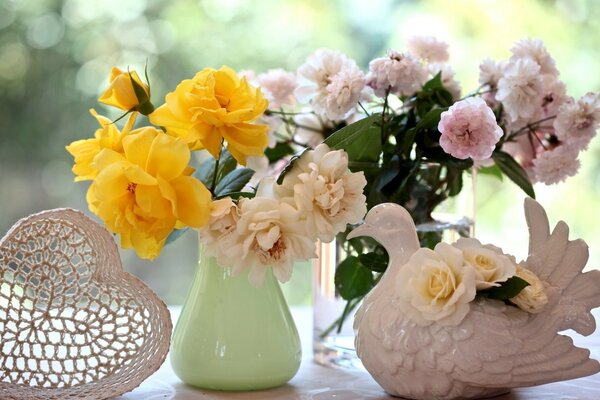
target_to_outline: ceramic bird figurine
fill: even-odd
[[[390,258],[389,265],[379,284],[367,295],[356,315],[355,323],[357,352],[365,367],[377,382],[391,395],[417,399],[482,398],[506,392],[512,388],[531,386],[590,375],[600,371],[600,363],[589,358],[590,352],[574,346],[571,338],[557,333],[570,328],[583,335],[589,335],[595,331],[595,321],[589,310],[600,305],[600,271],[581,272],[588,259],[588,248],[583,240],[568,241],[568,225],[561,221],[550,233],[548,218],[542,206],[533,199],[525,199],[525,211],[530,237],[528,259],[517,266],[512,257],[514,268],[527,271],[538,278],[537,286],[532,284],[530,290],[545,299],[527,311],[507,302],[478,297],[463,286],[472,281],[473,275],[466,270],[452,277],[450,287],[436,286],[439,278],[451,273],[452,262],[432,264],[446,266],[429,277],[428,286],[414,290],[440,290],[430,304],[420,304],[406,295],[407,281],[415,286],[419,283],[404,272],[415,262],[418,253],[438,257],[433,250],[420,249],[414,223],[407,211],[397,204],[382,204],[369,211],[363,225],[354,229],[348,237],[371,236],[387,249]],[[446,294],[449,301],[435,314],[428,313]],[[460,297],[471,296],[470,302],[460,306]],[[487,246],[498,254],[502,251],[492,246]],[[454,319],[446,318],[451,312]]]

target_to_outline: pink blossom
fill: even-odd
[[[472,97],[457,102],[446,111],[442,113],[438,128],[441,133],[439,143],[445,152],[459,159],[471,158],[475,160],[483,160],[490,157],[497,143],[503,134],[502,130],[498,125],[493,112],[481,98]]]

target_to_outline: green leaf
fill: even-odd
[[[219,165],[217,173],[217,181],[219,181],[225,176],[235,169],[237,166],[237,162],[226,148],[224,148],[220,155]]]
[[[528,282],[517,276],[513,276],[499,286],[484,290],[478,292],[478,295],[492,299],[499,300],[508,300],[516,296],[526,287],[530,285]]]
[[[169,244],[173,242],[179,238],[186,232],[190,229],[188,228],[184,228],[182,229],[175,229],[170,233],[165,242],[165,245]]]
[[[347,126],[337,131],[324,140],[324,143],[327,144],[330,148],[335,150],[340,149],[347,149],[362,135],[369,131],[373,125],[381,120],[381,114],[375,114]],[[350,154],[349,155],[349,159],[354,160]],[[368,135],[372,135],[372,132],[369,132]]]
[[[253,175],[254,171],[248,168],[240,168],[234,170],[225,176],[223,178],[217,185],[215,189],[215,195],[219,197],[225,196],[231,193],[240,192],[243,187],[247,184]]]
[[[440,120],[441,114],[445,111],[447,111],[447,107],[442,108],[434,108],[429,111],[416,125],[417,129],[426,129],[437,128]]]
[[[295,163],[304,153],[304,152],[309,150],[309,148],[307,148],[302,150],[298,153],[293,156],[285,167],[280,174],[276,182],[278,184],[282,184],[283,181],[286,174],[292,170]]]
[[[451,197],[458,195],[462,189],[463,185],[463,173],[459,169],[459,171],[448,169],[447,174],[448,172],[448,185],[449,187],[448,196]]]
[[[212,183],[213,176],[215,168],[215,159],[211,157],[211,158],[203,162],[194,174],[197,179],[199,179],[208,189]]]
[[[388,268],[389,258],[386,253],[385,255],[374,252],[368,252],[370,253],[360,254],[358,257],[362,265],[363,265],[372,271],[377,272],[383,272]]]
[[[442,83],[441,71],[431,79],[423,85],[422,90],[423,91],[432,91],[440,89],[443,89],[444,87]]]
[[[493,165],[491,166],[478,168],[477,172],[478,174],[487,175],[495,177],[501,181],[503,180],[503,175],[501,169],[497,166],[499,165]]]
[[[351,143],[349,143],[344,149],[348,155],[349,160],[360,162],[377,162],[379,159],[381,151],[381,129],[377,126],[373,125],[363,130]]]
[[[374,280],[372,272],[361,264],[359,259],[354,256],[350,256],[340,263],[336,269],[334,281],[335,281],[335,285],[342,298],[348,300],[362,296],[369,292],[374,285]]]
[[[500,151],[495,151],[492,156],[492,157],[496,164],[505,175],[523,190],[526,194],[535,199],[535,194],[534,189],[528,176],[524,169],[516,162],[512,156],[507,153]]]
[[[281,142],[276,144],[275,148],[267,148],[265,151],[265,155],[269,160],[270,163],[277,161],[289,155],[294,154],[294,150],[290,144],[285,142]]]

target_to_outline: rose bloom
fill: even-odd
[[[230,248],[233,244],[238,221],[240,216],[237,204],[229,197],[212,201],[210,208],[210,218],[208,224],[199,230],[200,235],[200,240],[203,246],[203,251],[209,256],[216,257],[218,264],[224,266],[228,266],[232,264]]]
[[[363,172],[351,173],[348,168],[348,156],[344,151],[340,150],[331,151],[327,144],[321,144],[314,149],[304,152],[292,169],[285,177],[281,185],[275,189],[282,199],[297,207],[302,218],[306,219],[308,234],[323,241],[328,242],[332,241],[337,233],[344,231],[348,224],[355,224],[360,222],[366,213],[366,198],[363,193],[363,189],[367,183]]]
[[[308,57],[305,63],[297,69],[298,86],[294,92],[299,101],[309,103],[316,114],[326,117],[330,120],[342,120],[355,108],[360,98],[365,85],[364,75],[354,60],[339,52],[325,49],[319,49]]]
[[[548,302],[548,298],[543,283],[535,273],[521,266],[517,267],[516,275],[530,284],[530,285],[526,287],[516,296],[509,300],[523,310],[534,314],[542,311]]]
[[[498,90],[496,94],[496,100],[501,102],[509,118],[509,122],[524,121],[527,123],[533,118],[538,110],[539,105],[539,101],[542,97],[542,78],[540,72],[540,66],[534,61],[528,58],[511,60],[504,70],[504,74],[498,83]]]
[[[232,274],[236,276],[249,269],[248,280],[255,287],[261,287],[268,269],[272,268],[275,277],[281,282],[287,282],[291,276],[295,260],[306,260],[315,256],[315,242],[307,235],[305,225],[299,219],[298,211],[288,204],[272,198],[262,197],[257,197],[250,199],[240,199],[239,208],[240,215],[234,236],[235,240],[230,249],[232,261]]]
[[[226,140],[229,151],[240,164],[245,165],[247,155],[261,156],[268,144],[267,132],[270,128],[266,125],[253,123],[266,111],[268,103],[259,88],[252,87],[244,78],[240,79],[232,69],[224,66],[218,70],[207,68],[197,73],[194,78],[182,81],[173,92],[167,94],[165,104],[156,109],[149,117],[152,123],[166,128],[168,134],[182,138],[192,150],[207,149],[215,158],[219,157],[222,141]]]
[[[561,140],[571,144],[581,150],[586,149],[592,138],[596,135],[596,131],[600,123],[600,99],[597,93],[590,92],[583,96],[576,102],[572,99],[563,104],[558,110],[557,116],[553,124],[557,137]]]
[[[148,85],[142,82],[136,71],[123,71],[113,66],[109,80],[110,84],[109,88],[104,92],[98,100],[102,103],[127,111],[135,110],[142,104],[148,102],[149,98],[149,89]],[[140,99],[136,93],[132,82],[132,78],[144,92]]]
[[[565,143],[551,150],[543,151],[537,158],[533,160],[533,165],[532,169],[535,176],[536,181],[545,183],[547,185],[556,184],[565,180],[569,177],[576,175],[580,167],[580,162],[578,158],[578,149]]]
[[[470,307],[469,303],[476,297],[476,272],[472,266],[464,263],[462,252],[458,249],[445,243],[438,243],[434,250],[423,247],[413,254],[407,264],[402,267],[398,276],[398,281],[402,287],[397,289],[402,301],[400,305],[407,316],[420,325],[427,325],[435,322],[445,326],[456,326],[463,320],[469,311]]]
[[[384,98],[387,92],[401,96],[411,96],[422,88],[428,77],[428,72],[418,59],[409,54],[402,54],[395,51],[390,51],[387,57],[377,58],[373,60],[369,63],[369,72],[366,77],[368,86],[372,88],[376,96]]]
[[[97,120],[101,127],[95,133],[94,138],[75,141],[66,147],[67,151],[74,157],[74,164],[72,171],[76,175],[75,181],[93,180],[98,173],[97,169],[93,166],[94,159],[102,149],[110,149],[119,153],[123,152],[122,138],[130,134],[134,134],[141,131],[140,129],[131,131],[136,119],[136,113],[132,113],[127,122],[120,132],[118,128],[111,120],[98,114],[95,110],[91,109],[90,112]]]
[[[535,39],[525,38],[527,39],[522,39],[516,42],[511,49],[513,55],[510,59],[519,59],[528,58],[532,60],[540,66],[540,73],[545,74],[552,75],[556,77],[560,74],[559,73],[556,67],[554,59],[551,56],[546,49],[543,42],[539,39]]]
[[[474,268],[476,276],[476,286],[477,290],[487,289],[494,286],[500,286],[500,282],[504,282],[516,274],[516,264],[498,248],[491,245],[482,245],[477,239],[467,238],[460,238],[453,246],[462,251],[465,262]]]
[[[503,134],[502,130],[498,125],[493,112],[481,98],[471,97],[457,102],[446,111],[442,113],[438,127],[441,134],[439,142],[445,152],[459,159],[471,158],[475,160],[484,160],[490,157],[497,143]]]
[[[189,175],[194,171],[187,166],[190,159],[190,150],[182,140],[169,136],[154,128],[147,128],[134,135],[129,135],[123,138],[123,154],[104,148],[94,159],[93,166],[99,171],[87,193],[87,199],[90,210],[102,220],[111,232],[120,235],[121,247],[126,248],[134,248],[140,258],[152,259],[158,256],[169,234],[176,228],[187,226],[198,228],[208,223],[211,194],[200,181]]]
[[[294,95],[294,91],[296,87],[296,77],[293,73],[280,69],[273,69],[261,74],[256,77],[256,81],[265,92],[265,95],[269,100],[271,108],[277,108],[285,106],[292,106],[296,104],[296,99]]]
[[[408,52],[417,57],[432,63],[442,63],[447,62],[449,58],[448,45],[447,43],[432,36],[413,36],[407,40],[407,48]]]

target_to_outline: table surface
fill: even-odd
[[[358,399],[373,400],[394,399],[382,390],[366,371],[353,371],[323,367],[312,360],[312,310],[308,307],[293,308],[292,312],[301,336],[303,352],[303,358],[300,370],[294,378],[287,384],[278,388],[263,391],[249,392],[219,392],[193,388],[182,383],[172,371],[168,359],[159,370],[133,391],[117,398],[117,400],[203,400],[207,399],[258,400],[284,399],[289,400],[351,400]],[[498,400],[600,400],[600,373],[590,377],[538,386],[539,387],[514,389],[511,393],[493,398]],[[600,330],[590,337],[573,336],[576,345],[591,349],[591,358],[600,359]],[[600,308],[594,311],[595,319],[600,322]],[[175,323],[179,309],[171,309]]]

